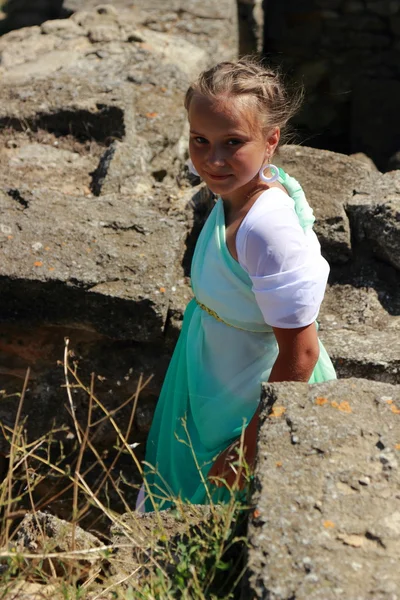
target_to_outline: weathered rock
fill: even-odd
[[[399,276],[389,265],[398,268],[400,245],[400,231],[397,217],[398,177],[397,172],[382,174],[370,171],[368,167],[351,157],[293,146],[284,146],[278,159],[288,172],[300,180],[317,217],[315,228],[321,242],[323,252],[331,263],[332,267],[330,282],[319,316],[320,336],[332,358],[340,377],[360,377],[392,383],[400,383],[400,350],[399,321],[400,307],[398,294]],[[343,260],[346,255],[349,261],[346,266],[334,266],[338,259]],[[374,255],[384,260],[386,264],[375,262]],[[338,176],[332,180],[332,172],[337,172]]]
[[[1,271],[3,304],[1,318],[3,322],[19,320],[32,323],[38,322],[74,326],[85,323],[86,328],[114,338],[148,341],[162,336],[166,321],[171,288],[178,286],[180,261],[187,232],[184,221],[180,225],[165,212],[155,203],[149,206],[149,197],[128,201],[118,196],[103,196],[99,198],[65,198],[59,192],[34,191],[23,196],[0,193],[2,244],[4,259]],[[36,310],[32,315],[32,302],[37,306]]]
[[[390,158],[388,164],[388,170],[391,171],[393,170],[400,169],[400,151],[396,151]]]
[[[135,512],[123,514],[111,528],[111,541],[117,550],[111,562],[111,571],[119,576],[133,574],[138,566],[148,562],[149,558],[160,545],[160,539],[163,544],[170,544],[175,537],[187,534],[195,527],[210,520],[213,516],[218,518],[221,512],[217,506],[213,511],[209,506],[183,505],[175,509],[168,509],[160,512],[140,513]],[[123,546],[131,544],[131,548],[127,551]],[[139,572],[134,579],[141,577]]]
[[[400,578],[396,566],[400,549],[400,488],[399,451],[400,387],[357,379],[351,379],[310,386],[299,383],[264,385],[258,458],[255,476],[254,508],[249,527],[250,548],[249,552],[250,588],[244,597],[265,598],[272,600],[328,600],[344,597],[354,600],[373,598],[392,600],[398,597]]]
[[[362,162],[369,167],[371,171],[375,172],[379,172],[375,164],[371,158],[365,154],[361,152],[357,152],[359,153],[354,153],[350,155],[351,157],[356,159]]]
[[[111,530],[111,539],[116,551],[109,560],[111,581],[126,578],[126,583],[139,591],[143,589],[143,584],[147,578],[156,575],[160,568],[171,574],[179,573],[180,566],[185,560],[190,563],[191,549],[198,545],[197,556],[198,561],[198,553],[211,563],[215,558],[214,549],[218,543],[222,550],[227,544],[230,533],[226,528],[228,514],[227,505],[216,505],[212,507],[203,505],[180,505],[173,509],[169,509],[155,513],[127,513],[121,516]],[[230,527],[235,528],[244,524],[244,518],[234,514],[235,522],[229,522]],[[234,540],[230,546],[238,547],[238,540]],[[212,588],[213,582],[209,582],[208,589]],[[207,548],[211,551],[207,557]]]
[[[63,577],[71,568],[75,576],[82,577],[98,570],[103,559],[101,551],[96,552],[92,551],[104,545],[99,539],[90,533],[85,531],[77,525],[75,527],[71,524],[52,515],[38,511],[26,515],[20,525],[15,544],[16,552],[39,555],[36,562],[41,565],[41,569],[51,575],[55,572]],[[49,554],[59,554],[59,556],[51,558],[41,558],[41,556]]]
[[[375,175],[371,181],[357,182],[354,196],[347,202],[347,211],[352,222],[352,229],[358,241],[364,241],[370,244],[373,251],[378,257],[394,266],[400,272],[400,172],[396,170],[379,176]]]
[[[40,305],[40,294],[47,297],[48,321],[60,324],[56,312],[64,312],[59,293],[70,295],[70,314],[62,318],[63,323],[85,322],[88,327],[112,337],[150,341],[154,335],[161,337],[165,327],[171,289],[178,287],[182,274],[180,263],[187,227],[183,209],[180,221],[169,217],[175,199],[182,195],[173,180],[179,169],[175,151],[186,128],[186,117],[181,104],[188,77],[169,60],[183,63],[183,57],[189,53],[199,69],[207,61],[206,54],[185,41],[159,32],[149,31],[152,46],[133,29],[133,21],[109,8],[88,13],[76,13],[72,20],[56,21],[28,31],[11,33],[0,41],[3,76],[1,121],[6,144],[0,155],[6,174],[2,182],[4,192],[1,197],[4,213],[1,232],[6,255],[14,258],[3,265],[6,303],[3,319],[31,317],[38,322],[42,311],[32,315],[31,302],[24,304],[27,295],[23,290],[25,282]],[[95,28],[115,33],[97,42],[92,35]],[[98,323],[97,309],[105,301],[104,328]],[[116,309],[122,320],[110,329],[110,314]],[[154,243],[156,273],[151,273],[152,239]],[[132,64],[141,80],[140,87],[132,79]],[[102,197],[98,200],[92,197],[91,189]],[[113,138],[123,140],[109,145]]]
[[[319,334],[333,361],[339,377],[358,377],[396,384],[400,382],[400,315],[400,309],[395,291],[390,295],[383,289],[375,289],[364,282],[364,285],[336,284],[328,286],[318,319],[320,326]]]
[[[209,60],[205,51],[180,38],[138,27],[134,19],[109,7],[95,11],[75,14],[72,19],[49,21],[38,27],[9,33],[0,40],[1,65],[0,164],[3,175],[0,190],[0,243],[4,256],[1,273],[2,305],[0,340],[0,388],[7,397],[0,415],[6,426],[13,427],[19,394],[28,364],[32,369],[22,417],[30,414],[28,431],[35,439],[54,425],[70,424],[62,372],[55,363],[63,358],[63,337],[67,337],[87,384],[91,372],[97,373],[96,388],[108,410],[114,410],[134,394],[140,377],[155,375],[140,397],[130,441],[144,441],[180,321],[169,316],[180,310],[188,293],[182,263],[191,217],[186,208],[192,195],[189,187],[174,182],[186,158],[182,143],[187,127],[182,101],[189,78],[183,69],[199,70]],[[81,390],[73,390],[76,414],[83,427],[86,422],[88,396]],[[111,444],[115,437],[109,422],[94,434],[97,441]],[[129,419],[132,403],[115,415],[123,430]],[[7,453],[8,445],[2,437],[0,447]]]
[[[262,0],[238,0],[237,4],[238,8],[238,18],[240,55],[250,55],[256,52],[262,53],[264,18]]]
[[[63,600],[63,596],[62,592],[57,584],[42,584],[23,580],[18,578],[18,579],[11,583],[7,587],[7,592],[4,592],[4,600],[11,600],[14,598],[18,598],[18,600],[31,600],[42,599]]]
[[[169,0],[165,2],[161,0],[154,0],[150,3],[145,0],[119,0],[113,1],[111,6],[105,2],[100,4],[98,0],[64,0],[64,8],[68,11],[86,11],[93,10],[101,4],[100,10],[107,11],[114,10],[128,18],[132,18],[137,24],[155,32],[162,32],[173,38],[177,36],[188,41],[193,45],[206,51],[208,55],[213,57],[218,56],[218,60],[228,60],[236,57],[238,50],[238,28],[237,5],[235,0],[222,0],[216,3],[212,0]],[[187,53],[183,62],[189,66],[192,57]]]
[[[353,195],[354,186],[358,183],[369,179],[371,175],[367,166],[353,158],[331,152],[293,145],[287,145],[282,147],[275,161],[278,165],[283,167],[289,174],[299,180],[314,211],[316,218],[315,230],[320,240],[323,252],[331,263],[341,263],[349,261],[352,256],[350,223],[346,214],[346,207]]]

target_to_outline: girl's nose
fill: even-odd
[[[220,166],[224,165],[225,161],[225,157],[223,152],[222,150],[217,148],[213,148],[212,150],[211,148],[208,157],[208,161],[211,165]]]

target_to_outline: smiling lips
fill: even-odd
[[[224,180],[231,176],[230,174],[218,175],[207,172],[206,171],[207,176],[214,180],[218,181],[220,180]]]

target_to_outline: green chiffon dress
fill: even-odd
[[[255,297],[254,284],[247,272],[230,254],[225,241],[225,222],[223,202],[219,199],[207,220],[199,237],[193,258],[191,274],[194,297],[186,308],[182,328],[162,389],[147,442],[145,464],[145,511],[169,508],[176,500],[196,504],[225,501],[231,496],[228,489],[212,485],[207,479],[207,474],[216,458],[231,442],[240,436],[244,425],[250,422],[259,402],[261,382],[267,380],[279,351],[271,325],[266,323]],[[312,229],[314,221],[313,213],[298,182],[280,170],[280,181],[288,192],[303,232]],[[324,347],[320,342],[320,355],[309,383],[326,381],[336,377],[332,363]]]

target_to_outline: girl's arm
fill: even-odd
[[[274,332],[278,345],[279,353],[271,371],[268,382],[295,381],[299,381],[308,382],[319,357],[319,345],[316,327],[314,322],[307,326],[293,329],[272,328]]]
[[[278,356],[271,371],[268,382],[295,381],[307,382],[310,378],[319,356],[319,346],[315,322],[305,327],[293,329],[273,328],[279,349]],[[210,470],[209,477],[219,477],[225,479],[228,485],[232,485],[236,477],[235,473],[230,467],[230,463],[237,461],[237,451],[238,443],[236,442],[218,456],[216,461]],[[259,416],[259,409],[258,407],[244,434],[244,454],[247,464],[252,468],[255,461],[257,436]]]
[[[279,349],[279,353],[271,371],[268,382],[297,381],[308,382],[319,357],[319,346],[315,322],[310,325],[296,329],[291,329],[273,328]],[[249,465],[253,466],[255,458],[259,416],[259,406],[245,431],[244,438],[245,456]]]

